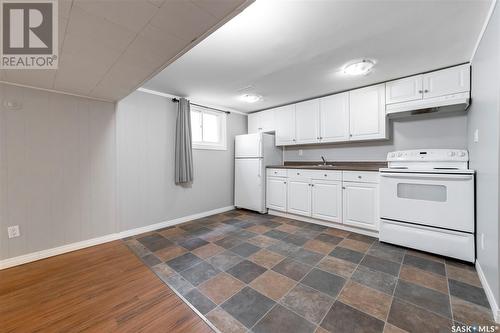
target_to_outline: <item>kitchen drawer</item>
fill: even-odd
[[[374,171],[343,171],[343,181],[352,182],[360,182],[375,183],[379,183],[379,173]]]
[[[314,170],[300,169],[288,169],[288,177],[291,179],[305,180],[309,180],[312,179],[315,174],[316,171]]]
[[[287,169],[269,169],[271,168],[267,169],[267,176],[280,177],[287,177]]]
[[[312,175],[312,179],[319,180],[324,180],[341,181],[342,179],[342,172],[340,171],[321,170],[315,170]]]
[[[381,222],[379,237],[380,241],[403,246],[427,252],[455,258],[473,263],[475,259],[475,246],[473,234],[454,231],[392,221],[382,219]]]

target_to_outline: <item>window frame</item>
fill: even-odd
[[[200,141],[195,142],[192,138],[192,148],[199,150],[227,150],[227,115],[225,112],[213,110],[212,109],[191,104],[190,108],[190,112],[201,112],[202,139],[203,141],[203,114],[211,114],[217,116],[220,121],[220,141],[216,143],[212,142]],[[191,130],[191,136],[193,139],[192,130]]]

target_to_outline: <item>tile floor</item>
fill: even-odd
[[[269,215],[261,215],[242,210],[235,210],[129,238],[124,240],[130,249],[168,285],[180,294],[222,332],[450,332],[452,325],[494,325],[488,303],[474,267],[460,262],[382,243],[375,238],[327,227]]]

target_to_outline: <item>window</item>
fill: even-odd
[[[204,149],[225,150],[227,149],[226,136],[226,113],[223,112],[213,111],[209,109],[197,106],[191,105],[191,119],[192,141],[194,149]]]

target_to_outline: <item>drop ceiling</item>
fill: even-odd
[[[119,100],[133,91],[154,74],[193,46],[252,2],[252,0],[64,0],[59,0],[59,68],[55,70],[0,70],[0,81],[25,85],[113,101]]]
[[[306,1],[258,0],[241,13],[174,62],[145,84],[145,88],[179,96],[185,96],[199,103],[250,112],[344,90],[462,63],[469,61],[487,16],[491,1],[483,0],[444,1],[440,0],[418,1]],[[347,77],[340,72],[341,67],[349,60],[366,57],[377,61],[374,70],[367,76]],[[240,101],[237,96],[247,93],[262,95],[263,101],[251,104]]]

